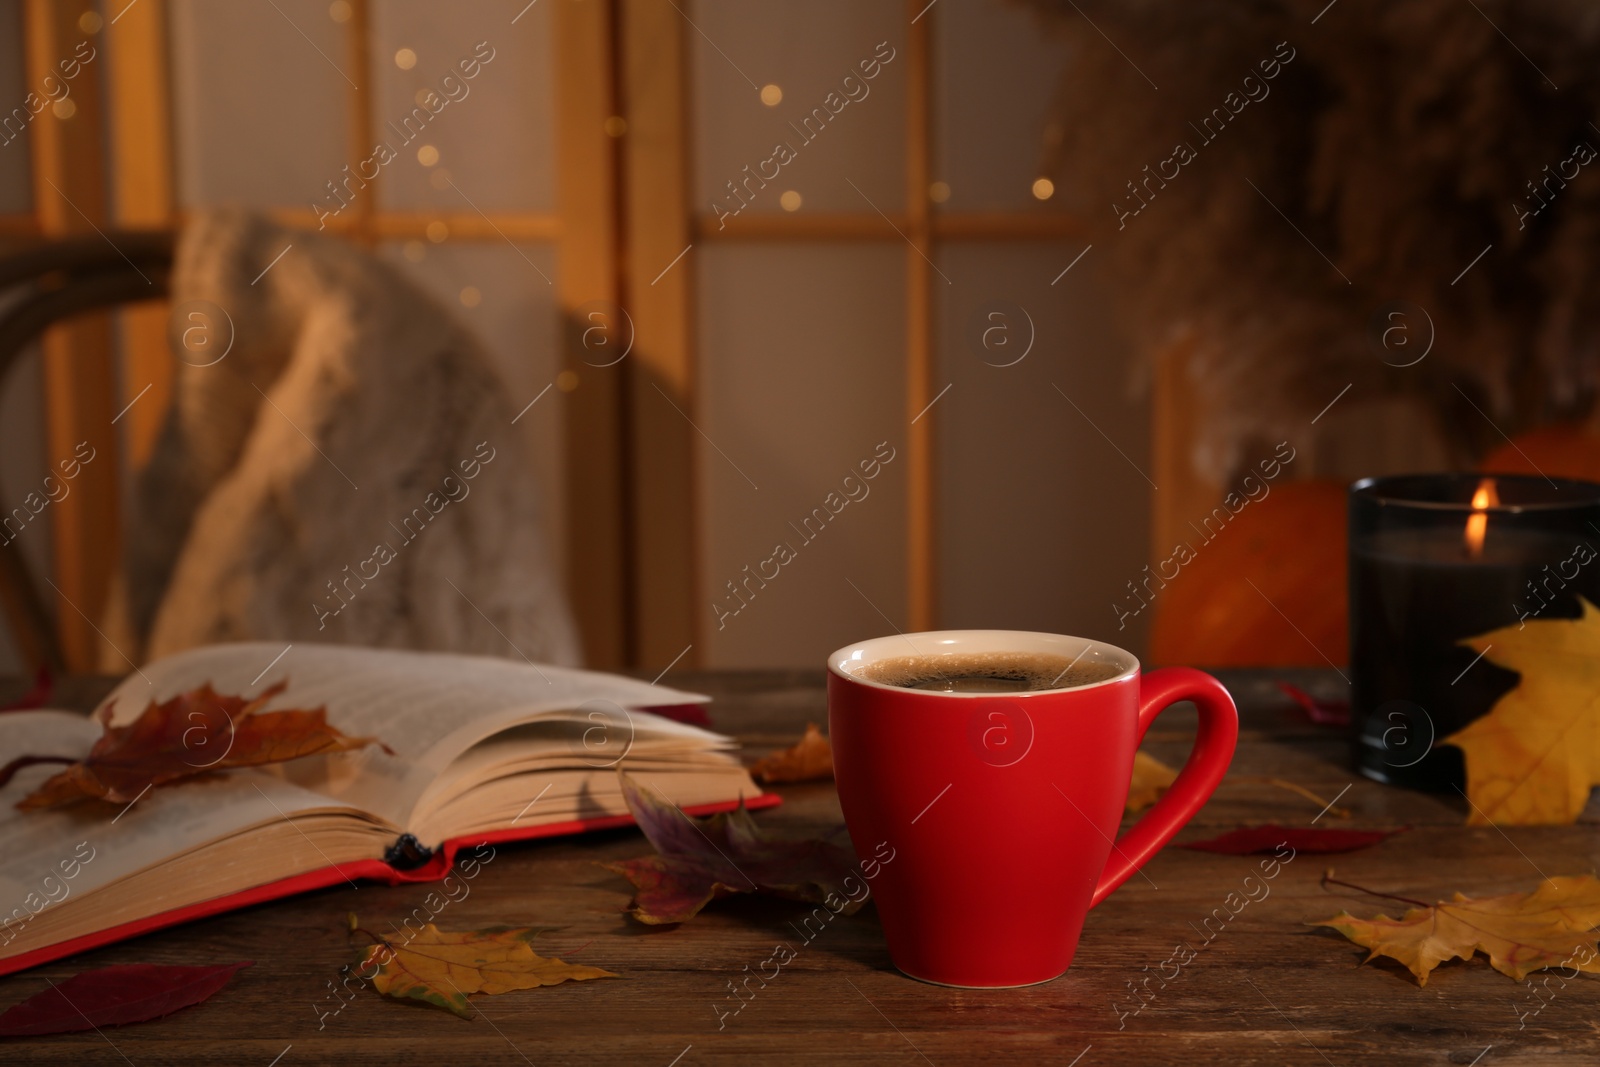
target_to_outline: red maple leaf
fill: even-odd
[[[1319,700],[1298,687],[1281,680],[1277,683],[1280,690],[1300,707],[1311,722],[1321,725],[1336,726],[1347,726],[1350,721],[1350,705],[1348,701],[1330,700]]]
[[[1181,848],[1233,855],[1243,855],[1273,852],[1283,844],[1298,852],[1327,854],[1355,851],[1378,843],[1408,827],[1385,830],[1361,830],[1330,828],[1292,828],[1268,824],[1259,826],[1239,828],[1211,839],[1181,843]]]
[[[89,798],[129,804],[149,787],[230,768],[277,763],[317,754],[349,750],[375,743],[392,752],[374,738],[351,738],[326,722],[326,709],[258,711],[288,686],[287,678],[253,698],[219,695],[208,683],[161,703],[151,702],[137,719],[123,727],[110,724],[114,705],[107,705],[97,716],[105,731],[84,760],[50,756],[22,756],[0,770],[1,786],[21,767],[49,761],[70,764],[16,804],[20,810],[41,809]]]
[[[147,1021],[204,1001],[221,989],[240,970],[252,965],[253,960],[229,964],[205,966],[154,965],[146,964],[118,965],[81,973],[38,993],[0,1013],[0,1037],[49,1035]]]

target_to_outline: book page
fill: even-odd
[[[288,646],[258,642],[207,646],[162,659],[125,679],[106,700],[115,704],[114,721],[122,724],[137,716],[150,700],[163,701],[208,681],[221,694],[250,696],[286,679],[289,685],[266,710],[327,707],[328,721],[349,735],[376,737],[394,751],[392,756],[373,746],[354,752],[297,761],[271,769],[280,777],[403,826],[428,785],[462,752],[498,731],[537,718],[569,718],[595,741],[594,727],[603,721],[628,730],[647,718],[653,730],[694,737],[709,748],[730,743],[719,735],[637,712],[642,707],[703,703],[707,698],[608,674],[516,662],[493,657],[296,643]]]
[[[263,770],[243,769],[150,789],[128,804],[81,803],[58,809],[19,811],[15,804],[62,767],[55,764],[23,768],[0,793],[0,956],[39,914],[183,853],[250,827],[286,820],[305,812],[333,807],[326,798]],[[57,712],[18,712],[5,715],[6,760],[23,753],[84,757],[101,733],[99,725],[79,715]]]
[[[617,769],[631,767],[643,757],[680,767],[740,765],[732,753],[735,746],[731,739],[645,712],[629,712],[620,725],[608,714],[587,725],[564,718],[539,718],[497,732],[467,749],[431,782],[413,809],[411,823],[434,825],[433,812],[495,779],[536,767],[548,772],[570,772],[576,777],[592,771],[606,771],[614,776]]]
[[[630,815],[615,770],[601,769],[584,771],[528,769],[483,783],[479,788],[419,817],[419,836],[426,840],[469,837],[475,834],[584,819]],[[752,798],[762,794],[738,762],[726,757],[720,762],[687,763],[674,760],[629,759],[630,772],[679,807]]]

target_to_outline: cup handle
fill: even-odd
[[[1195,745],[1174,784],[1142,819],[1138,820],[1115,844],[1089,906],[1095,906],[1130,877],[1162,847],[1203,807],[1223,778],[1235,750],[1239,722],[1234,701],[1220,682],[1201,671],[1175,666],[1142,674],[1136,745],[1142,739],[1159,714],[1178,701],[1193,700],[1199,708],[1199,725]]]

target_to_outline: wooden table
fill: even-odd
[[[421,904],[427,886],[337,888],[192,924],[0,980],[0,1005],[8,1005],[80,970],[119,962],[204,963],[256,960],[212,1001],[152,1023],[45,1039],[0,1041],[0,1064],[429,1064],[631,1064],[689,1067],[710,1063],[1060,1064],[1093,1067],[1109,1064],[1600,1064],[1597,986],[1574,980],[1534,1016],[1531,993],[1478,960],[1441,966],[1425,988],[1388,961],[1359,966],[1365,952],[1334,933],[1304,925],[1347,908],[1372,915],[1387,902],[1319,885],[1325,868],[1373,889],[1426,899],[1532,889],[1544,874],[1583,873],[1595,867],[1594,825],[1508,830],[1463,827],[1465,802],[1386,788],[1349,771],[1343,731],[1310,725],[1277,691],[1273,679],[1287,677],[1318,694],[1336,696],[1343,685],[1332,672],[1224,672],[1241,708],[1244,729],[1230,778],[1182,839],[1207,837],[1245,823],[1311,824],[1323,805],[1264,781],[1282,778],[1350,810],[1349,819],[1324,814],[1317,825],[1413,828],[1373,848],[1339,857],[1299,856],[1281,870],[1267,898],[1247,906],[1135,1015],[1129,985],[1158,970],[1180,941],[1202,942],[1196,930],[1258,861],[1169,848],[1090,915],[1072,971],[1056,981],[1028,989],[985,992],[945,989],[910,980],[892,969],[873,908],[836,919],[720,1030],[715,1006],[729,1006],[729,984],[795,936],[787,923],[806,909],[786,902],[738,898],[718,903],[681,928],[646,928],[622,916],[630,886],[594,861],[639,856],[649,848],[633,830],[502,848],[442,924],[459,929],[508,923],[559,926],[547,944],[566,958],[615,970],[625,977],[478,999],[473,1020],[364,992],[318,1029],[329,983],[355,952],[344,928],[347,911],[380,930]],[[821,673],[674,674],[673,684],[714,695],[713,720],[758,754],[793,741],[806,721],[826,722]],[[831,783],[779,788],[787,803],[757,818],[798,836],[842,820]],[[1182,762],[1193,727],[1193,713],[1176,709],[1158,722],[1145,748],[1171,764]],[[63,698],[88,706],[105,685],[76,679]],[[25,687],[0,684],[0,703]]]

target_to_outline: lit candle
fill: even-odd
[[[1464,541],[1470,558],[1477,559],[1481,557],[1487,531],[1488,508],[1500,506],[1494,480],[1486,477],[1480,483],[1471,500],[1472,512],[1468,518],[1464,534]]]
[[[1534,618],[1578,617],[1577,595],[1600,605],[1600,562],[1593,562],[1600,539],[1600,485],[1534,476],[1443,474],[1369,479],[1353,485],[1350,498],[1350,586],[1352,741],[1358,770],[1382,781],[1445,792],[1464,784],[1460,751],[1438,743],[1485,713],[1518,679],[1461,642],[1468,638]]]

